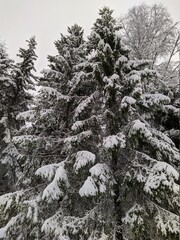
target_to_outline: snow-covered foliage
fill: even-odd
[[[75,110],[74,118],[76,118],[81,114],[82,114],[83,111],[87,111],[86,110],[90,104],[94,101],[94,99],[97,94],[97,92],[94,93],[90,96],[86,98],[86,99],[81,102],[80,103]]]
[[[88,176],[88,177],[81,188],[80,187],[79,194],[82,196],[95,196],[102,193],[105,193],[107,190],[108,185],[111,186],[113,185],[113,179],[112,181],[110,170],[106,164],[101,164],[99,163],[90,168],[89,171],[91,174],[91,176]]]
[[[123,222],[126,224],[130,225],[131,228],[137,228],[137,224],[139,226],[143,225],[144,221],[142,217],[142,212],[143,214],[144,210],[140,205],[136,204],[134,206],[127,211],[125,218],[123,218]]]
[[[155,94],[142,94],[141,97],[142,105],[146,107],[158,107],[163,104],[169,104],[170,102],[170,98],[167,96],[163,96],[165,95],[157,93]]]
[[[46,99],[50,100],[50,98],[55,98],[57,101],[65,99],[63,100],[69,100],[69,97],[67,96],[65,96],[57,91],[57,90],[51,87],[44,86],[39,89],[40,96],[44,97],[42,98],[48,98]]]
[[[86,180],[81,188],[80,187],[79,193],[81,197],[84,196],[96,196],[98,192],[98,189],[95,183],[93,178],[90,175]]]
[[[136,135],[139,133],[143,135],[143,137],[147,139],[152,136],[152,134],[148,129],[145,124],[146,123],[141,122],[138,118],[138,120],[134,120],[132,123],[132,128],[131,126],[130,134],[131,136]]]
[[[6,173],[4,173],[4,179],[8,178],[7,185],[9,185],[9,191],[13,191],[16,184],[18,180],[22,174],[23,165],[26,157],[24,153],[19,150],[15,142],[13,142],[13,138],[16,139],[16,135],[20,136],[21,132],[20,130],[24,123],[31,122],[34,115],[33,112],[34,111],[29,109],[30,103],[31,105],[32,96],[29,91],[34,89],[34,80],[35,78],[32,71],[35,70],[34,66],[34,62],[37,58],[35,53],[36,43],[34,36],[27,41],[28,43],[27,49],[20,48],[18,55],[22,61],[13,66],[12,65],[12,61],[8,60],[9,66],[5,67],[4,65],[3,69],[7,71],[10,79],[11,87],[8,83],[8,79],[6,77],[6,87],[3,91],[6,96],[6,100],[5,107],[2,108],[2,115],[4,119],[5,134],[3,139],[5,140],[6,144],[1,145],[3,149],[0,148],[0,160],[3,164],[6,169]],[[11,69],[11,72],[7,69]]]
[[[22,192],[20,191],[18,192],[8,193],[1,196],[0,197],[0,207],[4,207],[4,211],[6,211],[12,206],[13,202],[14,202],[18,203],[19,201],[20,196],[21,198]]]
[[[122,108],[126,108],[127,107],[135,104],[136,102],[136,100],[135,99],[131,97],[126,96],[122,99],[121,104],[121,106]]]
[[[79,170],[80,169],[90,163],[90,164],[94,164],[96,158],[95,154],[92,153],[88,151],[78,151],[76,154],[76,160],[74,166],[73,166],[75,171],[78,172]]]
[[[59,187],[57,181],[54,180],[44,189],[42,197],[42,200],[46,200],[48,202],[52,202],[54,200],[58,200],[62,195],[63,197],[63,193]]]
[[[179,217],[175,214],[161,210],[162,215],[157,215],[155,219],[155,223],[156,221],[158,231],[160,231],[165,238],[172,235],[179,235],[180,232],[179,227],[180,229]]]
[[[173,192],[178,194],[179,190],[179,188],[177,184],[174,182],[177,181],[179,178],[179,173],[170,165],[164,162],[157,162],[157,163],[153,165],[149,171],[149,175],[146,181],[144,188],[145,191],[150,194],[153,194],[153,191],[155,191],[158,189],[162,188],[162,189],[166,188]]]
[[[3,161],[16,168],[16,182],[15,187],[20,190],[0,196],[0,238],[24,240],[28,239],[95,240],[151,240],[177,240],[179,232],[178,218],[179,194],[179,153],[173,140],[169,139],[169,133],[157,119],[157,112],[167,115],[173,113],[177,118],[177,106],[171,106],[172,98],[157,88],[158,75],[156,71],[149,68],[150,61],[144,60],[131,60],[128,49],[122,44],[118,27],[110,9],[105,7],[99,11],[99,15],[86,42],[83,39],[83,29],[76,24],[68,29],[68,35],[63,35],[55,44],[58,52],[56,56],[48,56],[49,64],[49,69],[44,70],[38,85],[39,92],[31,109],[25,108],[17,112],[16,119],[21,125],[19,129],[10,139],[2,154]],[[0,123],[3,128],[7,126],[7,116],[3,117]],[[34,68],[30,60],[30,70]],[[8,136],[8,131],[4,131]]]
[[[44,166],[43,166],[36,171],[35,174],[43,178],[47,178],[49,181],[52,180],[52,179],[55,175],[56,171],[59,166],[59,164],[49,164]]]
[[[88,138],[90,138],[91,135],[92,137],[92,131],[90,130],[86,130],[88,131],[84,131],[76,135],[66,138],[65,138],[64,142],[68,144],[69,143],[79,142],[83,141]]]
[[[28,111],[20,112],[16,117],[16,119],[19,120],[24,120],[29,122],[33,120],[34,116],[34,110],[26,110]]]
[[[103,144],[105,148],[110,149],[115,148],[113,147],[121,146],[119,147],[124,148],[125,146],[125,135],[120,133],[121,134],[113,135],[109,136],[104,138],[103,140]]]

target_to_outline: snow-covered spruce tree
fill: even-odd
[[[128,57],[128,52],[122,45],[115,25],[115,21],[112,17],[112,11],[104,7],[100,12],[100,16],[95,23],[87,45],[89,53],[86,60],[75,67],[79,72],[73,76],[70,86],[69,93],[75,95],[79,102],[75,101],[74,107],[70,108],[68,126],[71,126],[72,132],[67,131],[64,135],[64,148],[59,147],[61,154],[55,159],[51,157],[47,159],[45,155],[41,162],[42,166],[35,173],[36,177],[42,178],[43,182],[34,181],[36,187],[29,188],[25,193],[19,192],[3,196],[0,200],[4,202],[5,216],[16,205],[16,217],[8,216],[7,225],[1,230],[6,232],[7,237],[17,236],[21,239],[74,239],[102,240],[107,239],[150,240],[177,239],[179,230],[177,210],[178,202],[178,186],[176,182],[178,175],[176,169],[179,160],[178,152],[171,140],[164,134],[156,130],[154,123],[149,117],[153,108],[160,108],[165,104],[169,104],[169,98],[161,94],[151,92],[152,85],[156,78],[156,72],[147,69],[148,65],[147,61],[131,61]],[[44,158],[49,165],[44,165]],[[48,103],[44,99],[44,104]]]
[[[155,122],[158,129],[159,129],[170,137],[170,138],[175,144],[177,148],[179,148],[180,140],[180,132],[179,127],[180,129],[179,116],[180,107],[179,88],[179,84],[175,85],[166,85],[161,83],[159,90],[161,93],[169,97],[170,100],[168,105],[166,105],[158,109],[154,109],[152,116],[152,118]]]
[[[80,201],[87,203],[82,219],[82,209],[76,213],[80,219],[82,227],[77,232],[78,237],[84,239],[98,239],[102,238],[113,239],[152,239],[178,239],[178,217],[177,212],[178,186],[175,182],[178,178],[177,168],[179,159],[178,151],[171,140],[164,134],[156,130],[156,126],[150,117],[153,109],[159,109],[170,102],[169,98],[154,91],[154,87],[157,73],[147,69],[149,63],[145,61],[129,61],[127,50],[122,46],[116,30],[115,23],[110,10],[106,8],[100,11],[101,18],[97,19],[90,37],[88,47],[90,54],[88,58],[91,66],[87,74],[93,85],[88,100],[79,105],[81,109],[77,123],[73,124],[72,129],[78,131],[79,135],[66,140],[72,142],[77,152],[77,143],[79,149],[74,158],[72,169],[69,174],[69,164],[72,158],[68,159],[66,163],[70,185],[73,174],[77,172],[76,166],[81,174],[86,164],[89,175],[80,189],[79,194],[85,198]],[[83,136],[81,131],[89,128],[88,121],[92,115],[96,117],[99,128],[94,126],[90,128],[91,132],[88,132],[88,138],[85,148],[78,137]],[[96,155],[87,158],[82,157],[86,149]],[[76,184],[80,179],[77,174],[77,181],[73,179]],[[73,208],[78,209],[78,201]],[[88,163],[95,164],[91,169]],[[74,203],[75,196],[70,200]],[[111,196],[112,189],[115,195]],[[172,199],[168,194],[172,193]],[[89,215],[85,212],[89,209]]]
[[[86,96],[81,95],[81,101],[74,111],[72,130],[71,136],[65,139],[64,153],[68,157],[57,166],[53,164],[42,167],[36,171],[36,175],[49,179],[50,183],[43,191],[43,199],[48,203],[59,201],[59,209],[43,223],[42,230],[53,239],[126,239],[130,240],[167,239],[177,239],[179,231],[177,210],[178,206],[178,192],[179,188],[176,182],[179,176],[177,170],[179,158],[178,151],[171,140],[164,134],[156,129],[154,122],[149,119],[153,108],[160,108],[169,103],[170,99],[162,94],[151,92],[155,80],[157,80],[156,72],[147,69],[148,61],[131,61],[128,57],[128,51],[123,47],[119,38],[111,10],[105,8],[100,11],[100,16],[94,25],[87,47],[89,54],[86,61],[77,67],[82,67],[81,73],[86,73],[84,79],[79,82],[79,87],[83,85]]]
[[[160,109],[154,109],[154,113],[152,116],[155,120],[161,131],[166,132],[178,147],[179,145],[179,110],[177,106],[177,93],[179,90],[178,81],[179,83],[179,67],[180,61],[173,61],[178,58],[180,40],[180,36],[177,23],[173,23],[171,17],[162,5],[156,5],[148,6],[145,4],[140,4],[142,5],[131,8],[125,18],[120,20],[123,31],[124,41],[131,50],[132,59],[148,59],[152,61],[151,64],[152,68],[157,70],[160,74],[159,79],[159,86],[155,86],[154,91],[159,91],[170,97],[171,101],[168,105]],[[176,103],[174,103],[176,98]]]
[[[34,89],[34,83],[32,80],[34,77],[31,70],[35,70],[34,66],[34,62],[37,57],[35,53],[36,44],[35,37],[33,37],[28,40],[28,48],[26,49],[20,48],[18,56],[23,60],[19,63],[17,63],[14,67],[13,71],[11,73],[11,77],[13,80],[14,87],[13,91],[13,95],[7,104],[9,113],[8,112],[9,135],[8,142],[7,146],[3,149],[1,159],[2,163],[5,164],[7,170],[6,174],[8,177],[8,183],[12,191],[13,191],[19,174],[22,173],[23,166],[24,162],[24,156],[19,151],[14,141],[13,142],[13,137],[18,134],[19,127],[25,124],[21,121],[16,118],[19,113],[29,110],[30,101],[32,100],[32,94],[28,91]]]
[[[36,98],[36,103],[32,106],[30,110],[20,113],[17,117],[18,120],[23,120],[29,124],[19,129],[19,136],[14,137],[14,141],[25,157],[25,162],[23,166],[23,173],[18,180],[17,186],[19,191],[2,196],[1,200],[2,208],[11,200],[10,207],[4,209],[4,213],[7,218],[1,225],[8,224],[0,230],[5,234],[6,233],[7,239],[13,238],[26,239],[51,239],[50,234],[45,234],[41,231],[41,227],[46,218],[47,218],[58,209],[59,204],[53,195],[51,197],[54,201],[45,201],[46,195],[42,194],[47,182],[42,182],[40,178],[34,176],[35,171],[42,166],[46,173],[47,181],[51,180],[54,173],[65,156],[61,153],[62,149],[63,139],[68,133],[72,124],[72,120],[70,114],[79,102],[79,97],[74,94],[76,81],[78,86],[78,73],[75,66],[83,61],[84,55],[84,47],[83,32],[82,28],[75,24],[75,25],[68,29],[68,36],[61,35],[61,40],[54,42],[58,51],[58,55],[54,56],[49,56],[50,68],[42,71],[44,75],[40,80],[39,93]],[[16,210],[11,214],[11,208]]]
[[[33,70],[34,72],[36,71],[34,66],[36,59],[37,61],[37,56],[35,52],[37,43],[36,42],[35,37],[31,37],[30,39],[25,41],[28,43],[27,49],[21,48],[20,47],[19,52],[17,55],[22,61],[18,63],[17,62],[16,68],[14,72],[14,76],[16,83],[17,89],[14,101],[15,101],[14,106],[15,104],[15,115],[16,115],[29,109],[29,106],[33,97],[31,93],[30,94],[30,90],[35,90],[35,82],[36,78],[34,74],[33,75]]]
[[[7,55],[2,50],[1,61],[1,105],[2,103],[1,113],[2,115],[1,122],[4,126],[5,133],[0,144],[1,147],[0,152],[0,160],[4,167],[0,169],[2,170],[5,166],[5,170],[3,174],[6,178],[6,185],[9,189],[5,189],[4,194],[11,191],[15,191],[15,186],[20,173],[22,173],[23,163],[24,156],[20,153],[17,147],[14,142],[14,136],[18,133],[18,127],[22,126],[16,119],[16,117],[20,112],[28,109],[29,101],[31,97],[29,93],[28,94],[29,87],[31,75],[31,71],[33,68],[35,57],[34,48],[35,50],[35,38],[30,38],[29,43],[28,50],[20,49],[20,57],[23,59],[22,62],[12,67],[12,61],[8,59]],[[0,225],[4,224],[3,222],[5,219],[2,211],[0,211]],[[12,208],[9,212],[9,217],[13,213],[14,209]],[[14,200],[12,192],[7,195],[12,196],[12,201]],[[1,204],[2,202],[4,205],[3,195]],[[2,238],[2,230],[0,235]],[[3,144],[3,139],[5,144]],[[8,219],[8,214],[6,216]]]
[[[16,87],[14,79],[12,78],[13,62],[8,56],[6,50],[6,49],[4,44],[0,43],[0,195],[4,192],[8,191],[9,186],[8,185],[5,166],[3,165],[2,164],[2,153],[9,143],[11,136],[11,122],[13,121],[12,110],[13,98],[14,100],[14,94]]]

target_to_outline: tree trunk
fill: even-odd
[[[115,239],[118,240],[124,240],[123,236],[122,227],[122,223],[123,213],[120,200],[119,198],[120,194],[119,182],[117,178],[116,180],[116,174],[118,166],[117,167],[118,159],[118,151],[114,150],[112,153],[112,170],[115,177],[116,183],[114,187],[114,200],[115,218],[116,222],[115,235]]]
[[[122,227],[122,216],[123,218],[122,213],[121,204],[119,200],[118,201],[119,195],[119,188],[117,185],[115,188],[115,195],[114,199],[115,211],[116,222],[115,237],[116,240],[124,240],[123,236]]]

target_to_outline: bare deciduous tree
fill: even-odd
[[[174,23],[171,17],[167,11],[165,7],[160,4],[159,5],[155,4],[151,6],[144,4],[139,5],[141,6],[136,6],[130,9],[125,17],[120,19],[120,23],[124,31],[124,36],[126,45],[131,49],[132,56],[136,59],[148,59],[152,61],[152,67],[161,59],[165,57],[169,57],[173,51],[174,55],[174,51],[173,49],[176,43],[177,37],[176,31],[177,29],[177,23]]]
[[[162,79],[165,83],[166,84],[175,85],[179,83],[180,75],[179,76],[180,72],[180,32],[177,32],[175,41],[173,46],[172,47],[171,51],[165,60],[160,63],[157,67],[158,70],[161,75]]]

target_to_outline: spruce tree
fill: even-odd
[[[174,84],[170,85],[166,85],[161,83],[160,92],[164,94],[169,97],[170,101],[169,100],[169,104],[160,109],[154,109],[154,113],[152,116],[158,128],[159,129],[167,135],[175,144],[178,149],[180,145],[180,132],[179,113],[180,107],[179,88],[179,84],[175,85]]]
[[[28,110],[29,110],[33,97],[31,90],[35,90],[35,86],[36,82],[37,79],[33,73],[33,72],[37,72],[34,65],[36,60],[37,60],[37,56],[35,52],[37,43],[36,42],[35,37],[32,37],[28,40],[26,40],[27,44],[27,49],[21,48],[20,47],[19,52],[17,55],[21,60],[21,62],[18,62],[15,69],[13,73],[13,76],[15,80],[17,89],[15,93],[14,102],[14,113],[16,117],[20,113],[24,112]],[[16,123],[17,125],[17,129],[21,128],[18,125],[18,120]],[[19,123],[21,126],[22,124]]]
[[[56,41],[55,45],[58,51],[57,56],[48,56],[49,64],[49,69],[42,70],[43,76],[39,80],[39,92],[35,99],[36,103],[32,105],[29,111],[22,112],[16,117],[20,120],[25,121],[28,125],[21,127],[18,135],[14,137],[14,141],[25,157],[22,175],[18,178],[17,189],[22,190],[3,196],[8,201],[14,199],[18,196],[18,201],[12,201],[11,208],[15,203],[15,210],[13,217],[14,221],[9,228],[7,226],[1,231],[5,231],[7,236],[22,239],[49,239],[51,234],[45,235],[41,230],[42,222],[58,209],[58,203],[57,199],[52,205],[50,199],[47,204],[42,195],[43,189],[45,188],[46,182],[43,183],[40,178],[34,176],[35,171],[42,165],[44,168],[51,180],[51,173],[49,176],[49,169],[53,173],[58,167],[60,163],[66,157],[61,152],[64,139],[70,129],[72,119],[69,115],[79,99],[74,93],[75,87],[75,82],[77,82],[77,76],[79,73],[76,69],[77,65],[82,63],[84,56],[84,48],[83,29],[76,24],[69,28],[67,36],[61,35],[60,40]],[[52,198],[54,197],[52,193]],[[7,214],[5,210],[5,215]]]
[[[123,47],[117,33],[115,22],[111,15],[112,11],[107,8],[100,10],[100,15],[95,24],[87,46],[89,54],[82,67],[86,74],[83,83],[85,96],[81,96],[81,101],[74,111],[74,121],[71,135],[65,139],[65,150],[68,156],[54,173],[53,179],[43,192],[43,198],[47,201],[60,200],[60,206],[58,211],[44,222],[42,229],[46,234],[53,234],[54,238],[87,239],[164,239],[168,238],[173,239],[178,239],[178,215],[176,215],[178,200],[178,186],[177,181],[179,176],[177,170],[179,158],[178,151],[171,140],[164,134],[156,129],[154,122],[150,119],[152,108],[159,109],[170,102],[169,97],[159,93],[151,91],[157,80],[157,73],[147,68],[149,63],[145,61],[129,61],[127,48]],[[43,167],[37,170],[36,175],[43,177],[48,177],[54,164],[48,169]],[[89,85],[88,92],[86,90]]]
[[[16,89],[16,85],[14,80],[12,77],[12,71],[14,68],[13,64],[13,60],[9,59],[4,43],[0,43],[0,170],[1,168],[0,175],[0,195],[4,192],[8,191],[9,189],[8,182],[6,174],[6,169],[4,163],[5,163],[2,159],[2,153],[9,143],[11,138],[11,121],[13,120],[12,109],[13,101],[14,97],[14,93]]]
[[[57,42],[59,55],[50,58],[50,69],[44,72],[38,105],[37,112],[32,118],[32,129],[35,129],[35,134],[29,138],[29,145],[22,141],[21,147],[30,150],[27,175],[24,182],[24,187],[19,191],[0,197],[0,204],[6,220],[2,222],[0,231],[5,233],[8,239],[36,239],[111,240],[116,239],[123,240],[178,239],[179,229],[178,212],[178,198],[179,186],[177,182],[179,177],[177,170],[179,155],[174,143],[165,134],[158,130],[154,119],[151,119],[153,109],[160,109],[169,104],[170,98],[162,94],[154,91],[158,78],[156,71],[149,70],[147,61],[133,61],[129,59],[129,52],[122,44],[119,35],[119,30],[109,8],[105,7],[99,12],[99,17],[94,24],[91,34],[85,46],[86,53],[85,60],[81,44],[77,47],[73,47],[75,36],[67,37],[62,36],[61,41]],[[77,58],[70,54],[79,52]]]
[[[35,70],[34,66],[34,62],[37,58],[35,52],[36,44],[35,37],[33,37],[27,40],[28,44],[28,48],[26,49],[20,48],[18,56],[23,60],[16,64],[12,72],[11,73],[11,77],[15,86],[10,104],[10,110],[11,118],[9,118],[9,126],[11,134],[8,144],[4,150],[3,148],[2,155],[2,162],[6,165],[7,171],[6,173],[8,177],[8,183],[11,187],[11,191],[15,191],[16,183],[22,173],[25,155],[21,154],[15,141],[15,136],[22,133],[18,132],[20,128],[25,122],[21,120],[20,114],[25,111],[26,115],[27,115],[30,104],[32,99],[32,95],[29,90],[35,90],[35,82],[32,80],[34,77],[31,70]]]

